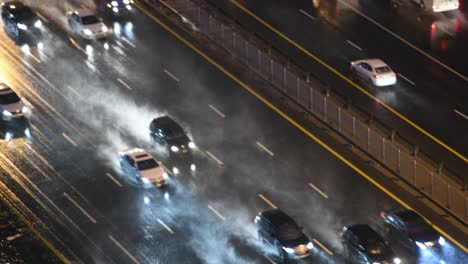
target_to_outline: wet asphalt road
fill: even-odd
[[[372,88],[361,82],[357,83],[382,101],[466,157],[468,148],[468,123],[466,118],[468,94],[468,55],[465,47],[468,42],[468,12],[465,1],[461,1],[461,11],[432,15],[419,9],[409,1],[402,1],[402,6],[395,13],[390,7],[389,1],[346,0],[318,1],[285,1],[281,0],[265,1],[247,1],[241,0],[237,2],[304,48],[347,77],[352,77],[349,67],[351,61],[367,58],[381,58],[398,74],[398,83],[392,87]],[[388,111],[344,80],[333,73],[254,19],[232,2],[225,0],[219,1],[209,0],[216,6],[222,9],[234,19],[276,47],[305,69],[325,82],[337,93],[351,100],[354,105],[373,115],[390,129],[394,129],[411,144],[417,145],[436,161],[442,161],[459,175],[463,175],[468,168],[466,163]]]
[[[43,40],[43,52],[32,46],[29,51],[15,44],[2,30],[0,48],[1,77],[29,102],[35,112],[30,121],[32,136],[1,143],[1,179],[25,205],[45,225],[41,229],[68,258],[86,263],[270,263],[263,255],[267,249],[258,242],[252,220],[257,212],[277,206],[295,218],[310,237],[318,240],[335,254],[330,256],[317,246],[310,262],[341,263],[338,234],[343,225],[366,222],[379,228],[377,217],[380,210],[399,207],[395,202],[210,65],[138,11],[130,22],[111,23],[114,36],[109,42],[110,50],[105,50],[101,43],[93,44],[92,50],[76,39],[76,47],[68,38],[67,33],[51,22]],[[165,153],[152,144],[148,135],[148,125],[152,117],[168,113],[182,124],[197,145],[198,170],[195,175],[180,175],[171,178],[169,190],[141,189],[118,169],[117,151],[131,146],[146,148],[168,165],[171,161]],[[422,256],[419,263],[438,263],[441,258],[447,263],[462,263],[466,256],[450,244],[441,252]],[[309,183],[328,195],[327,199],[310,187]],[[411,263],[414,257],[406,256]]]

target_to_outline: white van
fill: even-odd
[[[447,11],[456,10],[459,8],[459,0],[411,0],[416,3],[422,8],[430,10],[434,12],[443,12]]]

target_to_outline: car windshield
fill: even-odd
[[[158,163],[153,159],[148,159],[146,160],[142,160],[137,162],[137,166],[139,170],[146,170],[159,167]]]
[[[18,103],[20,100],[16,93],[12,92],[11,93],[3,94],[0,95],[0,104],[5,105],[9,104]]]
[[[98,17],[94,15],[88,15],[90,16],[85,16],[81,18],[82,20],[82,24],[85,25],[89,25],[99,23],[100,21],[99,17]]]
[[[372,240],[374,239],[365,241],[365,246],[367,250],[370,255],[380,255],[385,253],[387,247],[386,246],[384,242],[380,240]]]
[[[431,229],[429,225],[421,219],[417,220],[415,220],[407,223],[407,229],[410,234],[410,235],[414,235],[424,233],[430,231]]]
[[[378,74],[391,72],[391,69],[387,66],[382,66],[384,67],[379,67],[375,68],[376,73],[378,73]]]
[[[22,7],[24,8],[16,9],[16,10],[12,12],[15,17],[20,21],[23,20],[28,20],[33,19],[36,17],[34,13],[31,9],[27,7]]]
[[[289,241],[296,240],[302,237],[303,235],[301,229],[296,225],[292,223],[286,223],[279,228],[278,233],[278,238],[282,241]]]
[[[173,139],[183,137],[184,135],[183,131],[182,131],[178,129],[170,129],[166,128],[168,129],[164,129],[164,134],[165,134],[167,139]]]

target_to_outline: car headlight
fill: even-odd
[[[103,32],[107,32],[108,31],[108,27],[104,25],[101,27],[101,29]]]
[[[426,249],[426,247],[423,243],[416,241],[416,245],[421,249]]]
[[[283,247],[283,250],[287,253],[291,254],[294,253],[294,249],[286,247]]]
[[[178,174],[179,173],[179,169],[177,167],[173,167],[172,171],[173,171],[174,174]]]
[[[167,179],[168,178],[168,174],[165,172],[164,171],[162,175],[164,179]]]
[[[112,0],[111,5],[115,7],[118,6],[118,2],[117,1],[113,1]]]
[[[22,111],[22,113],[26,113],[29,112],[29,108],[25,106],[23,106]]]
[[[143,177],[141,178],[143,183],[148,184],[150,183],[150,180],[147,178]]]
[[[130,2],[129,0],[123,0],[123,3],[127,5],[131,3]]]
[[[196,169],[196,165],[195,164],[191,164],[190,166],[190,170],[193,171],[197,170]]]
[[[84,29],[83,32],[84,34],[89,36],[92,35],[92,31],[89,29]]]
[[[188,147],[193,149],[194,147],[195,149],[195,144],[193,142],[189,142],[188,145]]]
[[[37,28],[41,28],[42,27],[42,23],[41,20],[37,20],[34,24],[35,27]]]
[[[397,257],[393,259],[393,262],[396,264],[400,264],[401,263],[401,259]]]
[[[313,244],[314,243],[310,242],[305,246],[309,249],[313,249]]]
[[[114,7],[112,8],[113,12],[118,13],[119,11],[120,10],[116,7]]]
[[[132,9],[131,5],[126,5],[127,10],[131,10]]]
[[[7,117],[11,117],[12,115],[12,113],[6,110],[5,110],[2,112],[3,116]]]
[[[180,149],[176,146],[171,146],[170,150],[171,148],[171,151],[176,152],[180,151],[178,150]]]
[[[441,236],[440,236],[438,240],[439,245],[443,246],[444,245],[445,245],[446,240]]]
[[[27,30],[28,27],[24,24],[22,23],[17,23],[17,27],[20,29],[25,30]]]

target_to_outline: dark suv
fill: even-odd
[[[149,127],[151,138],[159,145],[166,149],[169,153],[174,163],[172,170],[173,174],[178,174],[181,170],[185,172],[195,172],[196,168],[194,155],[192,155],[192,151],[196,146],[186,134],[183,128],[168,116],[161,116],[152,120]]]
[[[357,263],[370,264],[374,263],[387,264],[400,264],[401,260],[397,257],[395,255],[393,251],[382,237],[368,225],[364,224],[352,225],[344,228],[341,234],[341,238],[346,257],[353,263]]]
[[[399,244],[412,251],[416,251],[417,249],[436,248],[445,245],[445,239],[438,233],[420,216],[416,212],[409,210],[401,210],[403,211],[389,212],[383,212],[379,215],[384,219],[384,228],[387,236],[391,241]]]
[[[16,1],[9,2],[3,3],[2,8],[2,18],[6,32],[12,37],[18,39],[22,37],[26,34],[39,34],[43,26],[42,22],[34,11],[20,2]]]
[[[292,218],[280,210],[277,209],[260,212],[255,218],[255,223],[257,227],[258,236],[261,241],[268,244],[276,249],[277,249],[280,261],[284,261],[291,258],[293,259],[304,258],[310,256],[310,251],[313,247],[312,243],[302,231],[302,228],[298,226]]]

